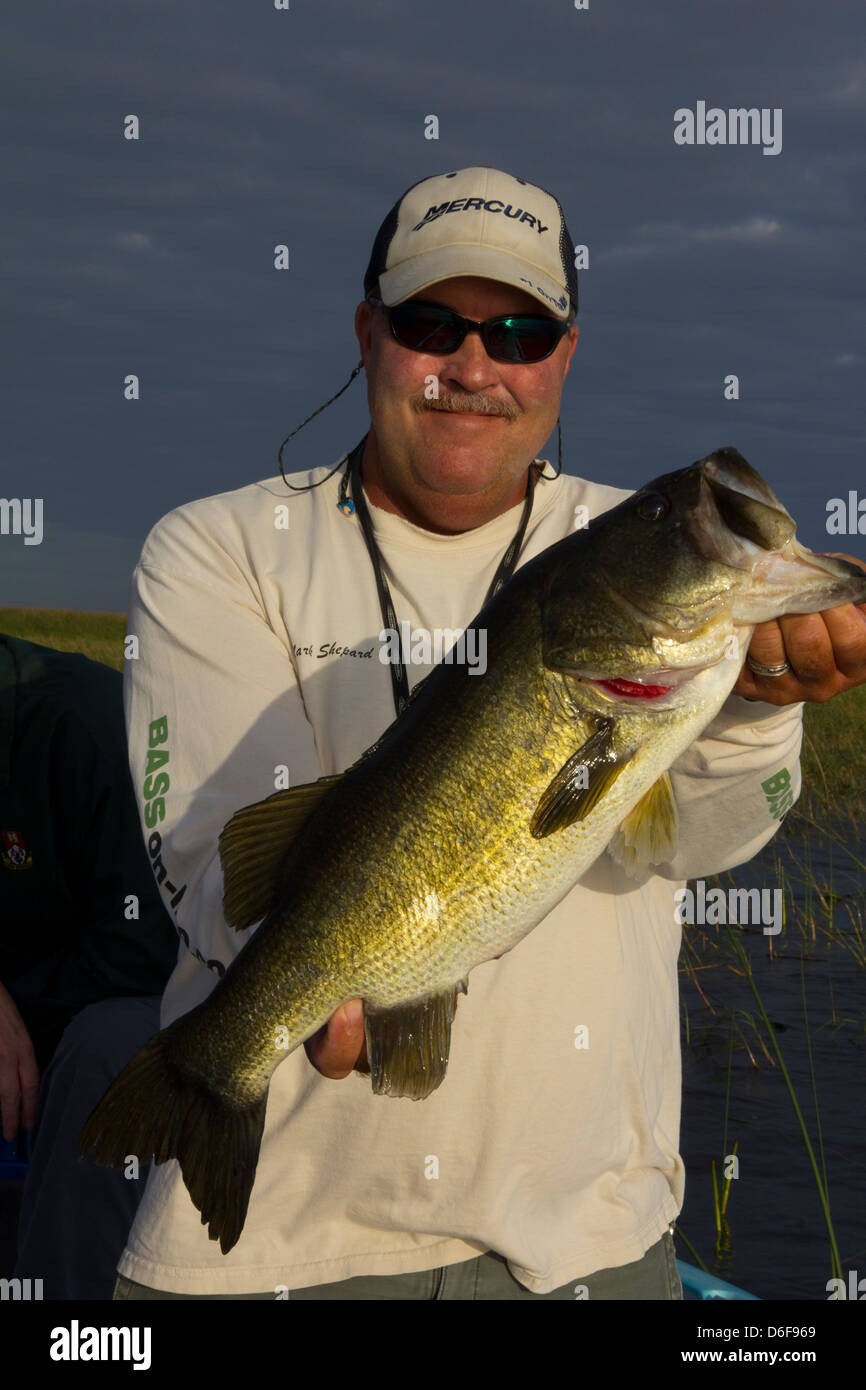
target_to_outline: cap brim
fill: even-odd
[[[436,283],[463,276],[477,276],[500,282],[521,290],[535,298],[555,317],[564,320],[569,316],[571,305],[567,292],[547,275],[524,260],[505,251],[474,244],[458,244],[428,250],[380,274],[379,285],[381,300],[390,308]]]

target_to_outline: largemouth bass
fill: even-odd
[[[658,479],[523,566],[474,620],[487,637],[487,672],[470,677],[467,666],[441,663],[415,690],[408,708],[348,772],[274,795],[233,815],[220,837],[226,921],[237,930],[262,923],[205,1001],[155,1036],[113,1083],[82,1131],[81,1152],[118,1167],[133,1152],[143,1161],[177,1159],[192,1200],[225,1253],[242,1232],[257,1165],[270,1079],[276,1067],[352,997],[362,998],[372,1087],[378,1094],[423,1099],[445,1079],[456,1000],[473,968],[514,948],[566,895],[607,846],[634,876],[672,858],[677,844],[677,811],[667,770],[716,715],[737,679],[756,622],[866,600],[866,575],[846,562],[812,554],[795,540],[795,523],[775,495],[736,450],[726,449]]]

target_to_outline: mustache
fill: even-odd
[[[427,410],[442,411],[450,413],[470,412],[502,417],[508,420],[515,420],[520,412],[516,406],[500,399],[488,396],[483,393],[455,392],[441,389],[438,398],[428,399],[423,392],[413,397],[411,403],[414,410],[419,413]]]

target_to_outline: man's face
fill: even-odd
[[[444,529],[461,529],[460,523],[479,524],[475,514],[494,513],[524,485],[527,467],[556,425],[562,387],[577,340],[577,328],[570,328],[551,356],[535,364],[501,363],[489,357],[478,332],[468,333],[459,348],[446,355],[420,353],[403,347],[394,339],[384,312],[364,302],[357,308],[355,322],[368,382],[371,433],[364,465],[365,485],[369,476],[408,517],[422,525],[444,520]],[[445,306],[468,318],[480,321],[507,313],[545,314],[540,301],[508,285],[478,277],[460,277],[431,286],[412,298]],[[437,378],[439,399],[425,398],[430,377]]]

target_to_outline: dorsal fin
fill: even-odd
[[[291,844],[323,796],[341,780],[343,773],[320,778],[315,782],[276,792],[265,799],[237,811],[226,824],[219,838],[219,851],[224,879],[223,911],[228,925],[239,931],[262,919],[269,912],[278,885],[276,881],[279,869]]]

